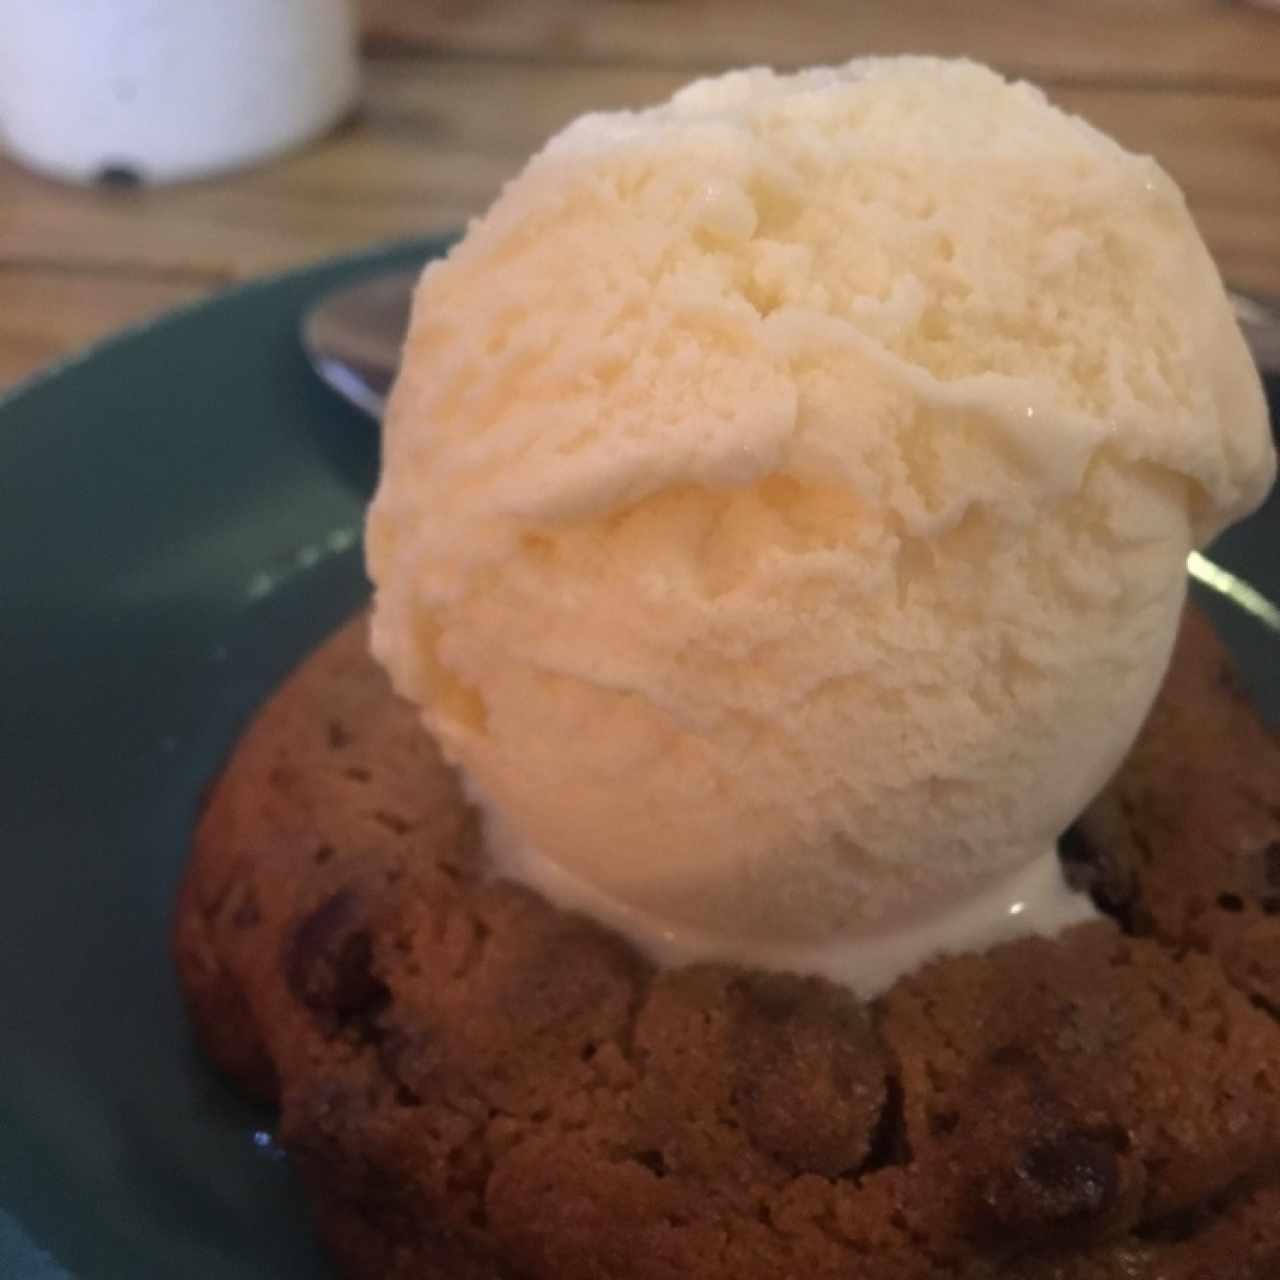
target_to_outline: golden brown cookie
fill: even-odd
[[[350,1276],[626,1280],[1016,1277],[1020,1280],[1260,1280],[1280,1274],[1280,1026],[1222,971],[1235,935],[1226,926],[1189,948],[1172,928],[1135,938],[1110,920],[926,966],[869,1007],[825,980],[707,965],[660,973],[597,925],[555,910],[529,891],[489,879],[476,824],[431,742],[367,656],[361,619],[320,647],[260,712],[208,795],[175,919],[175,952],[194,1023],[209,1053],[240,1085],[280,1103],[280,1136],[314,1202],[318,1228]],[[1170,684],[1182,699],[1222,700],[1218,679],[1184,642]],[[1143,738],[1144,786],[1195,771],[1193,740],[1155,749]],[[1127,918],[1156,919],[1142,871],[1125,878]],[[1126,848],[1100,852],[1092,817],[1086,826],[1092,863],[1126,867]],[[1249,713],[1233,699],[1227,724]]]
[[[1171,667],[1142,734],[1117,776],[1078,822],[1068,851],[1092,870],[1100,898],[1138,934],[1153,934],[1173,946],[1212,952],[1242,990],[1280,1012],[1280,737],[1259,719],[1243,687],[1234,663],[1202,612],[1187,609]]]

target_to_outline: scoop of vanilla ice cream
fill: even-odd
[[[657,109],[581,118],[536,156],[448,257],[425,270],[385,428],[383,476],[367,522],[375,651],[512,841],[665,936],[691,931],[728,955],[890,933],[970,900],[1046,851],[1128,749],[1162,677],[1183,603],[1186,554],[1261,501],[1275,469],[1261,389],[1213,264],[1171,179],[1028,87],[969,63],[903,57],[783,76],[757,69],[694,84]]]

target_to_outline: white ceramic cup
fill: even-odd
[[[115,180],[153,182],[202,176],[248,164],[289,148],[325,131],[351,107],[358,93],[357,27],[352,0],[0,0],[0,141],[19,160],[50,175],[77,181]]]

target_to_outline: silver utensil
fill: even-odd
[[[345,399],[376,418],[381,417],[397,368],[408,321],[413,287],[419,272],[415,269],[382,273],[327,295],[304,317],[301,336],[304,348],[318,375]],[[1246,294],[1230,292],[1230,300],[1252,354],[1264,374],[1280,374],[1280,312],[1274,304]]]
[[[1228,290],[1228,297],[1247,343],[1261,372],[1268,376],[1280,374],[1280,304],[1250,295]]]
[[[380,419],[399,364],[404,337],[407,331],[413,287],[421,270],[416,268],[379,273],[352,285],[330,292],[305,314],[301,329],[302,346],[319,377],[353,405]]]

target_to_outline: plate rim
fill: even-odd
[[[58,355],[0,390],[0,429],[14,430],[3,422],[7,413],[23,400],[94,359],[110,355],[113,349],[210,307],[244,298],[248,295],[322,271],[354,269],[364,262],[373,262],[422,249],[424,262],[443,256],[462,238],[463,230],[455,227],[416,235],[390,237],[338,253],[312,258],[264,273],[247,276],[125,324]]]

